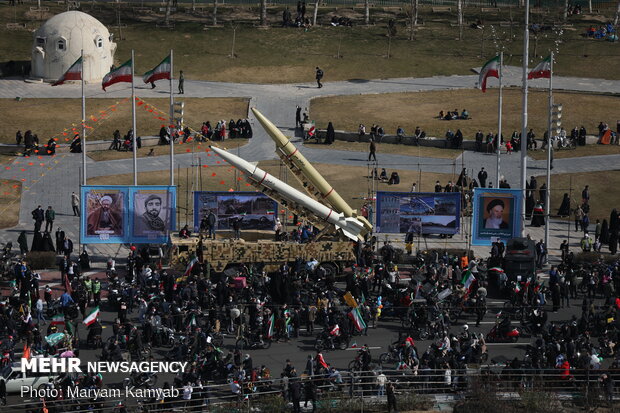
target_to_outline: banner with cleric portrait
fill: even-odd
[[[81,219],[81,241],[84,244],[97,243],[124,243],[127,236],[127,210],[128,192],[127,187],[117,186],[83,186],[81,189],[81,206],[82,210]]]
[[[164,186],[140,186],[136,187],[129,187],[130,209],[130,234],[128,242],[141,243],[163,243],[167,242],[170,232],[176,229],[175,215],[176,207],[176,187]]]
[[[472,245],[489,245],[498,240],[506,241],[510,239],[521,235],[522,212],[522,191],[518,189],[480,188],[475,188],[473,202],[472,241]]]

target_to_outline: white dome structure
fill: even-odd
[[[85,82],[99,82],[110,70],[117,44],[112,41],[112,36],[104,25],[92,16],[79,11],[69,11],[54,16],[45,22],[34,34],[32,52],[31,77],[50,81],[54,81],[61,77],[80,56],[82,49],[84,54],[83,68]]]

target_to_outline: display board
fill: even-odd
[[[196,191],[194,194],[194,231],[198,231],[202,220],[206,216],[212,211],[216,218],[216,230],[230,230],[232,219],[240,219],[240,226],[242,230],[273,230],[277,216],[277,202],[259,192],[226,192]]]
[[[387,192],[379,191],[377,195],[377,211],[376,232],[385,233],[412,233],[416,235],[439,234],[453,235],[458,233],[460,229],[460,193],[423,193]]]
[[[85,244],[94,243],[164,243],[168,241],[170,231],[176,231],[176,187],[166,186],[81,186],[81,242]]]
[[[522,191],[518,189],[475,188],[473,202],[472,245],[490,245],[495,241],[499,240],[506,241],[512,238],[521,236],[522,210]]]

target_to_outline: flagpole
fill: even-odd
[[[174,134],[173,132],[174,118],[174,103],[173,80],[174,69],[173,62],[173,48],[170,51],[170,77],[169,81],[170,89],[170,106],[169,110],[170,114],[170,153],[170,186],[174,186],[174,142],[173,138]]]
[[[496,166],[496,188],[499,188],[500,176],[500,149],[502,133],[502,74],[503,56],[503,52],[500,52],[499,78],[499,90],[498,113],[498,131],[496,155],[497,155]],[[486,187],[486,182],[484,183],[479,183],[481,186]]]
[[[521,212],[522,216],[521,225],[521,235],[525,236],[526,191],[527,175],[527,137],[528,115],[527,111],[528,101],[528,71],[529,49],[529,0],[525,0],[524,42],[523,49],[523,81],[522,117],[521,152],[521,172],[520,187],[522,191],[522,195]]]
[[[546,186],[547,188],[545,196],[545,215],[546,217],[544,239],[545,244],[549,249],[549,237],[550,215],[550,189],[551,183],[550,179],[551,171],[551,160],[553,148],[552,143],[552,124],[553,102],[553,94],[552,90],[553,84],[552,80],[553,78],[553,62],[554,56],[552,50],[550,57],[550,65],[549,88],[548,118],[547,157],[547,167]]]
[[[85,84],[84,75],[84,59],[83,50],[81,50],[81,89],[82,111],[82,142],[81,146],[82,152],[82,185],[87,185],[86,162],[86,129],[85,120],[86,116],[85,99],[84,82]]]
[[[132,48],[131,57],[131,86],[132,108],[132,126],[133,134],[132,138],[133,154],[133,171],[134,181],[133,185],[136,186],[138,185],[137,172],[137,156],[136,137],[137,137],[136,122],[135,94],[134,67],[135,64],[134,59],[134,51]]]

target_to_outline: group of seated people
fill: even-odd
[[[121,135],[118,129],[113,132],[113,140],[108,150],[125,151],[133,151],[133,129],[129,129],[126,135],[121,139]],[[136,139],[136,145],[137,149],[141,149],[141,137],[137,136]],[[160,136],[161,138],[161,131]]]
[[[616,31],[612,23],[608,23],[605,25],[601,25],[598,29],[591,25],[586,31],[585,36],[596,39],[603,39],[607,38],[608,40],[613,41],[617,40],[618,38],[616,34]]]
[[[389,185],[396,185],[400,184],[400,178],[397,171],[392,172],[389,178],[387,172],[385,168],[381,168],[381,172],[378,176],[377,173],[377,168],[373,168],[373,178],[378,180],[381,182],[385,182]]]
[[[333,16],[331,20],[331,25],[334,26],[341,26],[352,27],[353,23],[351,19],[346,17],[340,16],[341,17],[335,16]]]
[[[460,119],[462,120],[466,120],[470,119],[470,116],[467,110],[465,109],[459,114],[458,108],[453,111],[448,111],[444,112],[443,110],[439,112],[438,118],[442,120],[456,120]]]

